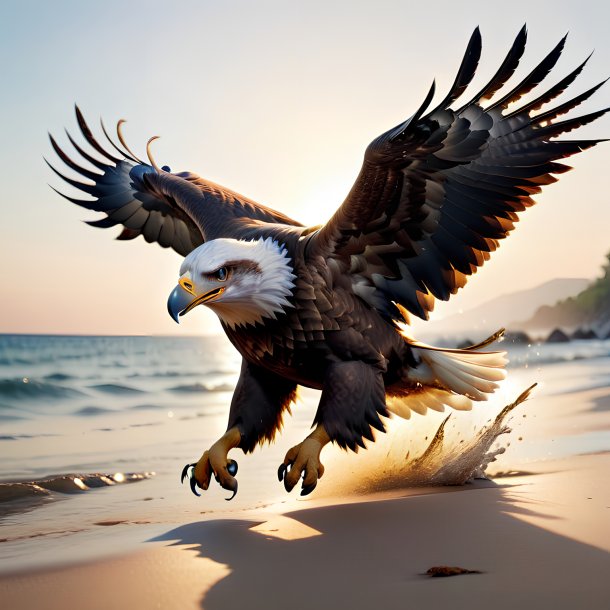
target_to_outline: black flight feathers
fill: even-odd
[[[93,135],[79,108],[75,107],[77,123],[82,136],[93,152],[88,152],[67,133],[68,139],[80,157],[80,163],[75,162],[58,144],[54,137],[49,135],[52,148],[62,162],[80,177],[91,182],[74,179],[59,171],[47,161],[52,170],[66,183],[91,197],[87,199],[76,198],[55,190],[66,199],[83,208],[105,213],[106,217],[86,223],[97,228],[123,227],[117,239],[130,240],[142,235],[147,242],[155,242],[164,247],[170,247],[184,257],[205,240],[220,237],[247,237],[264,225],[279,223],[283,226],[295,227],[301,225],[284,215],[259,205],[236,193],[204,180],[188,171],[173,175],[167,171],[159,171],[151,164],[143,162],[128,149],[121,134],[122,119],[117,126],[118,144],[109,136],[102,122],[101,129],[111,149],[103,147]],[[86,168],[82,161],[89,163],[94,169]]]
[[[455,110],[450,107],[462,95],[474,76],[481,55],[481,39],[478,27],[472,35],[452,87],[440,103],[428,112],[434,93],[434,84],[415,115],[377,138],[367,148],[363,168],[346,200],[327,224],[313,237],[309,253],[334,259],[343,273],[350,273],[355,292],[388,317],[397,317],[393,302],[398,302],[418,317],[427,318],[436,298],[445,300],[464,285],[514,227],[520,213],[534,203],[532,197],[569,167],[557,161],[591,147],[603,140],[558,140],[554,138],[601,117],[608,109],[561,121],[554,120],[589,98],[604,82],[543,113],[531,115],[563,92],[581,72],[588,59],[552,87],[520,107],[506,113],[506,109],[538,86],[554,67],[565,45],[565,36],[532,71],[505,94],[500,93],[517,68],[526,46],[527,33],[524,25],[495,75],[469,102]],[[484,105],[498,93],[498,100]]]
[[[354,293],[387,317],[397,317],[393,301],[425,319],[437,299],[445,300],[465,284],[515,226],[521,212],[534,203],[532,197],[569,167],[558,161],[588,148],[603,140],[558,140],[554,138],[601,117],[608,109],[561,121],[555,120],[588,99],[605,81],[550,109],[535,114],[565,91],[582,71],[589,58],[544,92],[513,110],[508,108],[541,84],[555,66],[565,46],[565,37],[518,83],[502,95],[502,91],[513,76],[525,51],[527,32],[524,25],[494,76],[465,104],[455,110],[451,108],[471,83],[481,57],[481,37],[478,27],[473,33],[454,81],[447,94],[432,110],[428,110],[435,93],[434,82],[421,107],[408,119],[375,139],[366,150],[364,165],[348,197],[326,225],[314,232],[289,218],[188,172],[172,174],[141,161],[127,147],[117,124],[118,145],[101,125],[108,146],[104,148],[94,136],[77,107],[76,120],[88,150],[67,135],[80,160],[77,164],[51,136],[51,146],[63,164],[85,182],[53,169],[65,182],[89,197],[85,199],[62,195],[78,206],[106,214],[102,219],[88,223],[99,228],[123,226],[119,239],[132,239],[139,236],[185,255],[206,239],[229,237],[250,239],[263,236],[294,243],[300,234],[312,233],[305,253],[311,264],[334,260],[328,268],[351,279]]]

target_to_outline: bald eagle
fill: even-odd
[[[212,476],[227,490],[237,493],[236,462],[228,457],[229,450],[240,447],[246,454],[276,435],[300,385],[322,390],[311,435],[288,451],[277,475],[290,492],[302,478],[301,495],[311,493],[324,471],[319,454],[329,441],[353,452],[375,438],[373,430],[384,431],[383,419],[393,412],[403,416],[432,409],[469,409],[472,401],[485,400],[504,376],[505,353],[481,351],[487,342],[461,350],[435,348],[415,340],[407,330],[408,314],[427,319],[436,299],[446,300],[465,284],[515,226],[521,212],[535,203],[531,197],[570,168],[557,161],[596,145],[600,140],[555,140],[558,136],[599,118],[606,110],[562,120],[555,120],[591,96],[602,83],[551,109],[539,110],[562,93],[581,72],[587,60],[547,90],[519,107],[507,108],[536,87],[554,67],[564,47],[565,38],[518,84],[505,93],[498,93],[513,74],[524,51],[527,33],[524,25],[495,75],[466,104],[456,104],[473,78],[481,54],[481,35],[475,28],[450,91],[431,111],[434,83],[420,108],[409,118],[373,140],[365,151],[362,169],[344,202],[325,225],[312,228],[190,172],[172,173],[168,167],[158,168],[147,145],[148,163],[141,160],[127,147],[118,122],[116,143],[100,125],[108,144],[102,146],[92,133],[77,106],[76,118],[88,151],[67,134],[77,154],[91,166],[85,167],[68,156],[51,136],[51,145],[61,161],[87,181],[74,180],[51,167],[65,182],[91,197],[83,199],[62,195],[77,205],[106,215],[87,224],[102,228],[123,226],[118,240],[140,237],[185,256],[167,307],[175,321],[202,303],[217,314],[227,336],[244,358],[230,408],[227,431],[196,463],[186,465],[181,478],[189,478],[192,491],[208,488]]]

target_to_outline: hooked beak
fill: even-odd
[[[167,305],[168,313],[176,323],[179,323],[179,317],[184,315],[198,305],[211,300],[221,295],[225,290],[224,286],[218,287],[203,294],[198,296],[193,289],[193,285],[187,278],[181,278],[178,284],[171,293],[168,299]]]

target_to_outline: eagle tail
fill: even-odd
[[[504,333],[504,328],[498,331],[480,343],[461,349],[438,348],[422,343],[410,335],[406,326],[400,322],[396,322],[402,336],[411,347],[419,363],[416,367],[408,369],[408,380],[417,384],[417,389],[411,389],[407,394],[388,399],[388,407],[390,411],[403,418],[409,418],[411,410],[424,415],[428,408],[443,412],[445,405],[457,410],[471,410],[472,401],[484,401],[499,387],[497,383],[506,378],[505,366],[508,362],[505,351],[479,351],[484,347],[501,338]]]
[[[409,371],[409,378],[423,386],[430,386],[458,394],[475,401],[485,401],[498,387],[498,382],[505,379],[506,352],[501,351],[485,352],[470,348],[464,349],[448,349],[432,347],[417,341],[408,341],[412,348],[420,364]]]

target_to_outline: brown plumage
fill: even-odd
[[[506,110],[548,76],[564,48],[565,38],[519,83],[503,95],[501,91],[514,72],[525,49],[526,31],[524,26],[496,74],[466,105],[451,108],[472,81],[482,49],[478,27],[473,33],[455,81],[444,99],[429,112],[435,85],[415,115],[375,139],[366,150],[361,171],[347,198],[325,226],[308,228],[282,214],[188,172],[174,173],[140,161],[126,147],[119,128],[119,146],[105,134],[113,149],[104,148],[95,138],[77,107],[76,114],[81,134],[95,153],[91,155],[70,138],[78,154],[100,171],[90,170],[73,161],[51,137],[52,147],[62,161],[90,182],[75,181],[54,169],[67,183],[93,197],[86,200],[64,196],[77,205],[106,214],[104,218],[88,223],[100,228],[123,227],[118,239],[130,240],[140,236],[187,256],[180,285],[170,298],[169,309],[176,320],[186,301],[185,290],[218,312],[228,337],[244,357],[241,375],[232,401],[227,434],[196,464],[193,481],[206,489],[213,470],[223,486],[236,491],[237,484],[228,467],[226,452],[235,445],[249,452],[261,441],[272,440],[300,384],[322,390],[315,432],[289,454],[279,472],[290,490],[304,471],[303,493],[309,493],[323,470],[315,454],[329,440],[354,450],[374,438],[372,429],[384,430],[381,417],[388,415],[386,396],[400,397],[403,406],[394,410],[406,416],[411,408],[421,412],[427,395],[432,408],[468,408],[471,400],[483,400],[496,386],[503,361],[500,353],[440,350],[417,342],[398,328],[408,313],[427,319],[436,299],[446,300],[468,280],[513,229],[521,213],[535,202],[531,197],[569,168],[560,160],[597,144],[600,140],[556,140],[557,136],[598,119],[606,110],[564,120],[557,120],[597,91],[601,83],[555,108],[534,114],[564,91],[580,73],[586,62],[524,106]],[[262,301],[252,308],[242,302],[230,316],[230,292],[261,281],[266,268],[238,251],[205,272],[208,284],[219,274],[218,287],[198,295],[193,269],[239,245],[248,244],[273,259],[285,276],[277,282],[277,305]]]

